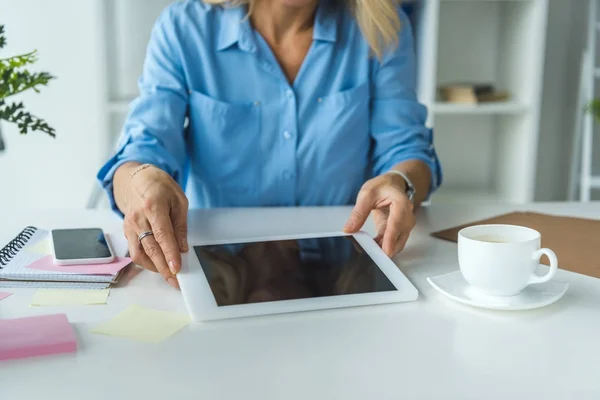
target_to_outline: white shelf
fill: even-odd
[[[590,186],[593,188],[600,189],[600,176],[593,176],[590,180]]]
[[[432,112],[439,114],[475,114],[479,115],[496,114],[519,114],[528,112],[528,107],[517,102],[507,101],[509,102],[502,102],[479,104],[471,105],[473,104],[457,104],[438,102],[434,103],[432,107]]]
[[[415,25],[419,72],[419,100],[430,109],[427,123],[436,129],[436,147],[444,169],[445,179],[440,192],[434,195],[432,202],[526,203],[532,201],[534,196],[537,152],[544,64],[544,54],[549,0],[427,0],[419,2],[422,7]],[[512,96],[507,101],[477,104],[450,104],[438,100],[439,87],[454,82],[488,83],[501,90],[505,90]]]

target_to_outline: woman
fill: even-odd
[[[425,127],[426,109],[416,101],[415,90],[415,59],[410,24],[394,0],[189,0],[169,6],[156,22],[150,41],[140,85],[140,95],[132,104],[117,153],[101,170],[98,177],[108,192],[113,206],[125,216],[124,228],[134,262],[159,273],[175,288],[181,261],[180,252],[188,252],[186,215],[189,207],[342,205],[357,202],[344,229],[350,233],[359,230],[372,210],[378,231],[377,241],[390,257],[402,249],[415,223],[413,208],[426,198],[441,182],[440,166],[433,147],[431,131]]]

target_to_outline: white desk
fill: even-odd
[[[426,282],[425,277],[456,270],[456,245],[427,237],[430,231],[463,222],[506,212],[514,208],[499,206],[433,207],[420,213],[419,224],[407,248],[396,260],[421,293],[419,301],[412,303],[225,321],[190,326],[159,346],[91,334],[89,330],[134,303],[159,309],[186,311],[179,291],[171,289],[159,276],[145,271],[111,291],[107,306],[28,308],[33,289],[14,289],[15,295],[0,302],[0,318],[7,318],[65,312],[77,331],[80,347],[76,354],[0,363],[0,400],[42,399],[79,400],[112,399],[259,399],[562,399],[600,399],[600,281],[560,270],[557,279],[570,282],[570,290],[560,302],[541,310],[514,313],[488,312],[452,303],[434,292]],[[258,235],[340,229],[347,215],[347,208],[328,209],[236,210],[193,213],[190,229],[194,236],[243,237]],[[59,211],[3,215],[0,242],[6,242],[27,223],[43,227],[97,225],[111,232],[120,228],[120,221],[108,212]],[[600,203],[584,205],[539,204],[527,209],[586,217],[600,217]]]

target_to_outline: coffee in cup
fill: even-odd
[[[458,235],[458,256],[460,269],[465,281],[484,294],[495,296],[512,296],[519,293],[529,285],[547,282],[555,276],[558,266],[556,254],[551,250],[546,248],[541,248],[541,234],[533,229],[512,225],[477,225],[462,229]],[[540,259],[544,254],[550,259],[550,270],[545,276],[538,276],[535,272]]]

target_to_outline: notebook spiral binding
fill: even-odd
[[[18,235],[4,247],[5,248],[0,249],[0,269],[8,264],[19,252],[28,242],[38,229],[29,225]]]

